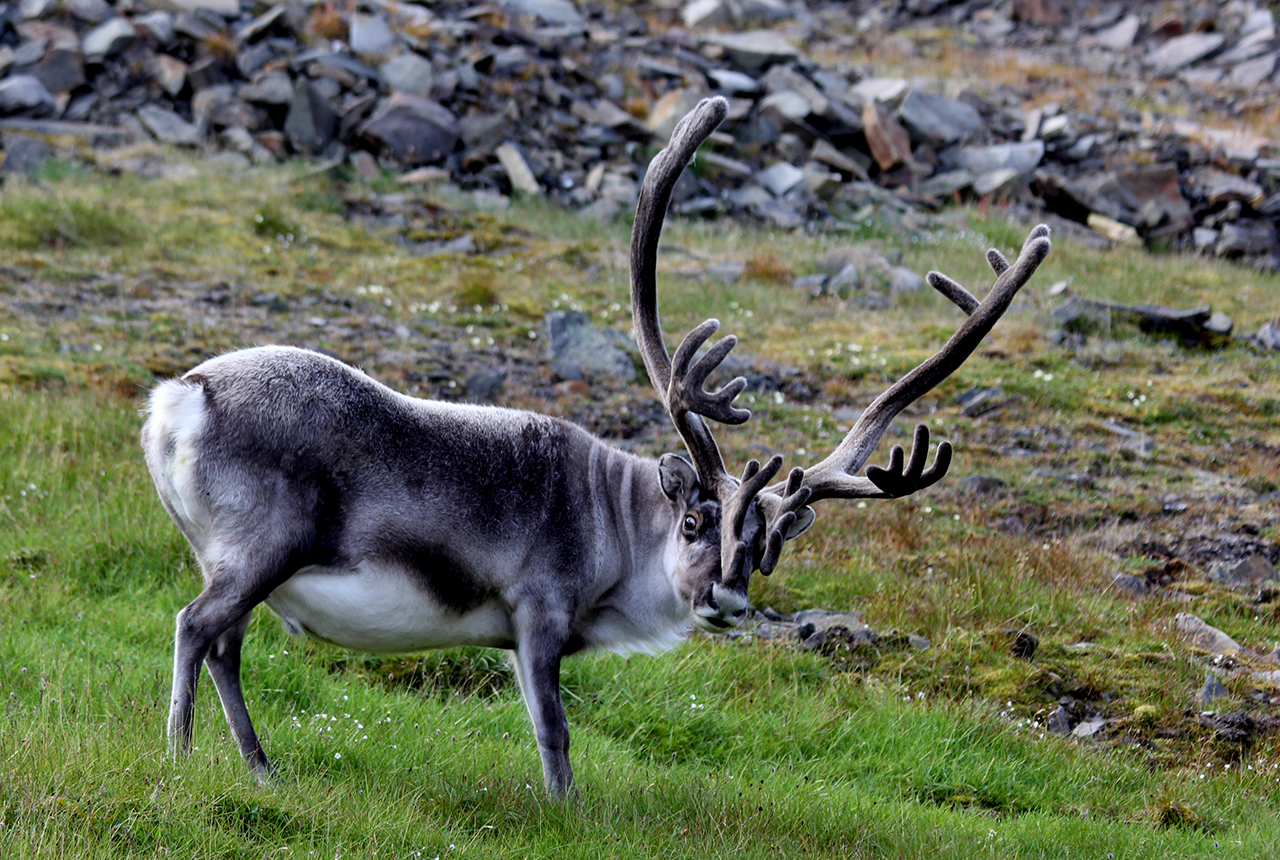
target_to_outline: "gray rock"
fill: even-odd
[[[728,0],[693,0],[681,8],[681,18],[685,26],[690,28],[702,26],[715,27],[733,24],[738,16],[736,11]]]
[[[149,65],[149,71],[152,78],[166,93],[175,98],[185,89],[188,67],[186,63],[179,59],[166,54],[158,54],[153,56]]]
[[[937,149],[956,143],[976,134],[986,128],[986,123],[976,109],[964,102],[912,89],[904,98],[898,110],[898,118],[911,134],[913,142],[930,144]]]
[[[1243,219],[1236,222],[1222,225],[1220,238],[1214,249],[1215,254],[1222,257],[1252,256],[1269,254],[1280,250],[1280,241],[1275,223],[1269,220],[1255,219]]]
[[[354,13],[350,18],[348,43],[353,53],[361,57],[379,59],[386,59],[398,46],[398,37],[382,15]]]
[[[544,327],[548,340],[549,357],[553,373],[561,379],[578,380],[601,376],[626,381],[635,380],[636,372],[631,356],[618,343],[620,335],[599,330],[591,325],[589,317],[584,313],[568,311],[553,311],[544,316]]]
[[[1275,71],[1277,67],[1277,62],[1280,58],[1280,52],[1271,52],[1246,61],[1240,62],[1233,66],[1229,74],[1229,81],[1236,86],[1246,88],[1257,86],[1267,80]]]
[[[85,58],[78,48],[50,47],[38,62],[23,69],[22,73],[29,74],[39,79],[51,93],[58,94],[68,93],[83,86],[87,80],[85,72]]]
[[[913,270],[902,266],[894,266],[889,268],[889,287],[895,293],[906,293],[922,291],[926,284],[925,279]]]
[[[1193,231],[1193,244],[1196,249],[1202,251],[1212,249],[1217,243],[1220,237],[1220,231],[1215,229],[1196,226]]]
[[[391,92],[402,92],[425,99],[430,97],[434,83],[432,63],[414,52],[405,52],[383,64],[378,70],[381,78]]]
[[[1210,576],[1231,589],[1246,592],[1255,592],[1264,584],[1280,582],[1280,576],[1275,567],[1264,555],[1253,555],[1231,567],[1212,570]]]
[[[1029,175],[1043,159],[1046,145],[1040,139],[1031,141],[1008,143],[985,146],[954,147],[941,153],[939,157],[942,164],[951,169],[964,169],[976,176],[1004,169],[1011,169],[1021,176]]]
[[[1110,27],[1096,34],[1095,39],[1097,44],[1112,51],[1124,51],[1131,47],[1134,43],[1141,26],[1141,19],[1136,15],[1130,14]]]
[[[503,0],[503,5],[519,14],[530,15],[547,23],[572,28],[585,29],[585,22],[574,3],[569,0]]]
[[[173,14],[163,10],[158,10],[131,19],[136,29],[142,36],[148,36],[161,46],[167,48],[174,44],[176,37]]]
[[[1088,738],[1093,736],[1103,729],[1107,723],[1104,717],[1092,717],[1077,724],[1072,731],[1072,735],[1078,738]]]
[[[296,151],[314,154],[322,153],[333,142],[338,122],[338,115],[328,100],[318,90],[312,81],[300,77],[296,83],[284,127],[289,142]]]
[[[13,75],[0,82],[0,116],[9,116],[20,115],[34,117],[43,117],[53,115],[56,110],[56,101],[54,97],[39,79],[30,75]]]
[[[17,7],[15,19],[22,21],[27,20],[42,20],[53,16],[60,6],[61,0],[21,0]]]
[[[1260,328],[1255,337],[1259,344],[1265,348],[1275,350],[1280,350],[1280,325],[1273,323],[1266,323]]]
[[[176,145],[193,146],[201,141],[201,130],[195,125],[185,120],[175,112],[153,105],[144,105],[136,113],[144,128],[159,141]]]
[[[789,61],[799,56],[799,50],[781,35],[771,30],[755,30],[737,33],[712,34],[705,37],[706,41],[724,48],[732,61],[749,73],[759,72],[776,63]]]
[[[1216,700],[1227,699],[1231,696],[1230,692],[1216,675],[1207,674],[1202,688],[1197,697],[1198,702],[1203,706],[1208,706]]]
[[[755,78],[737,71],[724,69],[714,69],[707,72],[712,84],[718,89],[734,95],[752,95],[760,92],[761,87]]]
[[[279,22],[286,21],[286,7],[282,4],[277,4],[236,30],[235,39],[242,46],[250,45],[268,34]]]
[[[239,0],[163,0],[163,5],[178,12],[193,13],[204,10],[226,19],[232,19],[238,17],[240,13]]]
[[[1174,627],[1184,640],[1194,649],[1215,656],[1223,656],[1240,652],[1242,646],[1227,634],[1189,613],[1177,613],[1174,622]]]
[[[238,93],[239,98],[250,103],[278,106],[290,105],[294,99],[295,87],[287,73],[282,71],[272,71],[258,76],[253,82],[242,87]]]
[[[1071,716],[1070,711],[1065,707],[1060,705],[1047,717],[1047,728],[1050,733],[1061,735],[1070,735],[1072,730]]]
[[[1147,64],[1152,67],[1157,74],[1170,75],[1186,67],[1219,51],[1225,43],[1226,37],[1219,33],[1202,33],[1196,32],[1172,38],[1148,54],[1146,58]]]
[[[786,162],[779,162],[756,174],[756,181],[775,196],[780,197],[799,185],[805,180],[804,171]]]
[[[113,57],[121,52],[137,39],[137,31],[127,19],[120,17],[114,17],[84,35],[82,42],[82,49],[86,59],[92,63],[100,63],[105,59]]]
[[[727,285],[731,285],[739,281],[745,273],[746,263],[742,261],[725,261],[709,264],[705,270],[707,275],[717,281]]]
[[[897,78],[864,78],[850,89],[849,94],[852,100],[858,105],[864,107],[871,102],[882,102],[888,104],[897,102],[907,90],[909,84],[905,79]]]
[[[464,383],[464,391],[467,400],[480,403],[494,401],[505,383],[506,373],[500,369],[485,369],[476,372],[467,377]]]
[[[804,96],[794,91],[786,90],[773,93],[767,96],[758,103],[756,108],[758,113],[773,120],[781,126],[785,126],[805,120],[814,112],[811,104]]]
[[[991,388],[971,389],[963,393],[956,398],[956,403],[961,406],[962,414],[968,417],[977,417],[992,412],[1001,408],[1008,402],[1004,390],[998,387],[989,387]]]
[[[1021,186],[1022,175],[1016,168],[1002,168],[978,174],[972,182],[973,193],[979,197],[993,196],[998,198],[1010,196]]]
[[[33,179],[37,177],[44,166],[55,155],[52,146],[41,138],[20,134],[5,136],[4,145],[3,171],[6,173],[21,174]]]
[[[983,496],[996,494],[1007,487],[1006,482],[994,477],[980,474],[967,476],[959,480],[959,485],[964,491],[973,495]]]
[[[1111,581],[1112,587],[1119,593],[1128,597],[1141,598],[1148,595],[1150,588],[1145,579],[1128,574],[1113,574]]]
[[[862,121],[868,146],[873,157],[882,170],[887,172],[913,162],[913,157],[909,133],[905,130],[885,104],[874,100],[865,106],[862,113]]]
[[[974,175],[965,169],[949,170],[935,175],[920,184],[917,189],[917,194],[927,200],[945,200],[964,190],[972,187],[974,182]]]
[[[797,276],[792,281],[792,288],[798,291],[806,293],[811,296],[816,297],[827,293],[828,276],[821,273]]]
[[[458,123],[453,114],[436,102],[403,93],[396,93],[382,102],[371,117],[361,128],[359,134],[400,162],[408,165],[439,163],[455,148],[460,132]]]
[[[88,24],[99,24],[111,18],[114,13],[111,6],[104,0],[67,0],[66,9],[73,18]]]

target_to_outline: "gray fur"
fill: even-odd
[[[419,400],[403,396],[332,358],[292,347],[265,347],[226,354],[156,388],[141,439],[161,499],[194,548],[206,589],[178,615],[170,734],[178,749],[190,746],[193,699],[201,659],[210,667],[230,728],[251,768],[263,779],[272,771],[250,721],[239,685],[239,650],[250,610],[265,601],[291,629],[354,647],[397,651],[444,645],[475,644],[514,649],[518,678],[537,731],[547,787],[556,794],[569,789],[568,732],[557,688],[560,657],[584,648],[657,650],[673,644],[693,623],[719,630],[737,623],[746,605],[745,592],[719,606],[719,518],[706,510],[688,464],[642,458],[609,447],[573,424],[533,413]],[[400,581],[407,595],[384,607],[370,591]],[[330,588],[361,596],[336,607],[314,605]],[[359,621],[334,624],[331,615],[357,610]],[[662,473],[681,476],[666,493]],[[686,512],[698,519],[697,529],[686,529]]]

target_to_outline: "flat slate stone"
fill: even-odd
[[[394,93],[377,108],[372,116],[361,128],[360,135],[383,149],[395,159],[409,165],[436,163],[441,161],[453,150],[459,139],[460,131],[457,119],[445,108],[436,102],[403,93]]]
[[[1146,56],[1146,62],[1159,74],[1171,74],[1213,54],[1222,48],[1226,40],[1225,36],[1219,33],[1192,33],[1172,38]]]
[[[42,117],[52,115],[56,109],[56,102],[54,97],[39,79],[31,75],[13,75],[0,82],[0,116],[23,115],[33,117]]]
[[[294,94],[286,120],[284,130],[295,150],[317,154],[325,150],[334,139],[338,118],[337,114],[328,100],[311,81],[300,77],[295,85]]]
[[[1045,145],[1041,139],[1033,141],[953,148],[942,152],[939,157],[944,166],[954,169],[958,168],[967,170],[976,176],[1003,169],[1013,169],[1020,175],[1030,174],[1044,157]]]
[[[799,57],[799,50],[781,35],[771,30],[754,30],[745,32],[708,35],[706,41],[724,48],[735,63],[749,73],[762,71],[776,63],[788,61]]]
[[[146,105],[138,110],[137,115],[146,130],[160,141],[177,145],[193,146],[200,142],[201,136],[199,128],[172,111],[153,105]]]
[[[402,92],[422,98],[428,98],[431,94],[434,81],[432,63],[415,53],[406,51],[383,64],[378,70],[382,80],[392,92]]]
[[[911,134],[914,140],[938,147],[952,145],[986,128],[986,123],[976,109],[966,102],[926,93],[913,89],[904,98],[899,108],[898,118]]]

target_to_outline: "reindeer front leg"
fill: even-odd
[[[519,686],[534,727],[544,773],[544,783],[549,794],[555,798],[564,798],[571,791],[573,779],[569,756],[570,736],[560,692],[560,665],[562,653],[569,636],[564,602],[540,601],[537,607],[523,605],[515,614],[516,642],[514,665]]]

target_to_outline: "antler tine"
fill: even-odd
[[[749,546],[744,534],[747,514],[751,504],[777,473],[781,467],[783,460],[780,455],[774,455],[763,467],[755,458],[748,462],[738,485],[726,499],[722,499],[721,536],[722,580],[727,584],[733,584],[738,578],[749,574]]]
[[[669,144],[651,162],[640,191],[631,243],[631,296],[636,335],[645,366],[691,456],[704,489],[712,496],[724,499],[737,485],[725,468],[717,445],[702,416],[736,425],[750,419],[750,411],[732,406],[733,399],[745,388],[745,380],[737,378],[712,394],[701,388],[710,372],[721,363],[736,343],[736,338],[726,337],[710,349],[707,354],[691,366],[695,353],[718,328],[718,320],[707,320],[687,336],[677,350],[674,366],[663,339],[656,301],[656,270],[657,248],[663,222],[677,179],[700,145],[728,114],[728,103],[722,96],[703,100],[677,124]]]
[[[895,445],[888,468],[872,467],[864,478],[857,475],[895,417],[905,408],[950,375],[968,358],[1010,305],[1018,290],[1027,282],[1051,250],[1048,226],[1040,225],[1031,231],[1016,261],[1011,265],[998,251],[988,252],[987,259],[998,277],[985,298],[979,303],[957,282],[940,273],[930,273],[930,283],[969,315],[944,347],[888,388],[869,406],[830,456],[806,471],[803,484],[812,490],[811,502],[828,498],[848,498],[889,497],[909,494],[941,478],[950,464],[951,450],[947,443],[940,444],[934,467],[923,469],[928,445],[928,430],[920,426],[916,432],[910,461],[904,465],[903,450]],[[777,484],[764,492],[779,496],[787,488]]]

